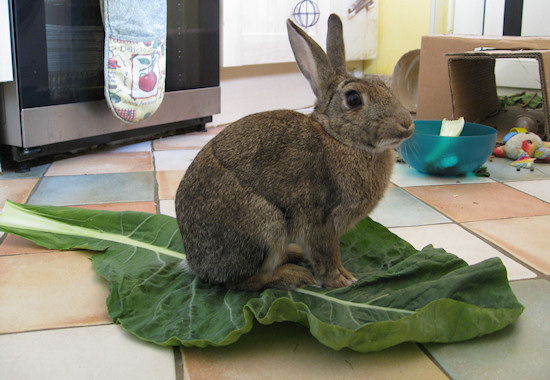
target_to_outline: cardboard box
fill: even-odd
[[[479,48],[486,48],[512,50],[522,49],[527,50],[550,50],[550,37],[507,37],[463,36],[423,36],[421,46],[418,86],[418,94],[417,119],[434,119],[453,118],[453,107],[450,88],[448,53],[458,53],[471,52]],[[548,82],[542,82],[544,87],[548,86]],[[488,62],[483,69],[488,70]]]
[[[497,94],[497,86],[494,72],[496,59],[505,59],[524,58],[535,59],[538,64],[541,87],[540,91],[543,103],[542,113],[543,117],[542,128],[537,132],[542,136],[550,136],[550,117],[548,99],[550,84],[546,77],[550,74],[550,50],[487,50],[448,54],[448,69],[450,85],[451,101],[453,112],[453,118],[464,116],[466,121],[482,123],[497,115],[501,110]],[[506,121],[501,126],[505,133],[512,126],[514,119]]]

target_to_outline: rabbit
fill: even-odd
[[[342,22],[334,13],[328,20],[327,53],[312,39],[289,19],[287,25],[290,43],[299,68],[308,81],[317,99],[314,109],[310,115],[288,110],[276,110],[249,115],[231,124],[203,147],[187,170],[178,188],[175,201],[176,215],[186,251],[188,269],[203,281],[236,290],[261,291],[267,288],[293,289],[305,286],[340,288],[354,283],[357,279],[341,265],[340,236],[369,214],[381,199],[388,184],[395,159],[393,149],[412,134],[414,129],[413,118],[380,80],[355,78],[346,73]],[[299,244],[302,253],[288,251],[289,243]]]

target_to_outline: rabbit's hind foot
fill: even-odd
[[[310,262],[305,256],[303,250],[299,245],[295,244],[288,244],[285,254],[283,258],[283,262],[280,264],[295,264],[304,267],[310,266]]]

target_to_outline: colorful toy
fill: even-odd
[[[533,158],[525,156],[511,163],[511,166],[515,167],[517,171],[519,171],[523,168],[528,169],[531,171],[534,171],[534,167],[535,158]]]
[[[496,157],[507,157],[514,160],[516,160],[510,164],[518,170],[522,168],[527,168],[533,171],[533,167],[535,160],[540,161],[545,161],[550,162],[550,142],[544,142],[537,134],[530,132],[523,128],[513,128],[504,138],[505,145],[496,147],[493,152]]]

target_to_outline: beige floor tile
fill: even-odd
[[[150,152],[93,152],[95,153],[86,154],[56,161],[50,166],[44,176],[76,175],[89,174],[112,173],[138,172],[153,171],[152,156]]]
[[[69,206],[71,207],[89,209],[100,210],[117,211],[133,211],[150,213],[155,214],[156,212],[156,207],[154,202],[150,201],[146,201],[142,202],[129,202],[119,203],[101,204],[85,205],[81,205]]]
[[[472,184],[412,187],[406,188],[407,191],[427,203],[456,221],[460,222],[530,216],[550,214],[550,204],[531,196],[499,183],[485,183],[483,184]]]
[[[4,240],[0,245],[0,256],[7,255],[32,253],[45,252],[49,252],[50,250],[39,246],[30,241],[12,234],[8,234]],[[135,211],[156,214],[156,206],[154,202],[130,202],[126,203],[99,204],[91,205],[84,205],[70,206],[70,207],[90,209],[116,211]]]
[[[198,134],[194,133],[183,135],[173,136],[154,141],[154,147],[156,151],[163,150],[193,149],[200,149],[215,136],[211,134]]]
[[[106,282],[95,274],[89,253],[66,251],[68,252],[40,253],[0,257],[0,333],[8,333],[61,327],[91,325],[110,323],[105,302],[108,292],[108,288]]]
[[[183,348],[185,379],[189,380],[210,379],[297,379],[301,380],[314,379],[397,379],[401,378],[414,379],[448,379],[415,344],[403,344],[380,352],[370,353],[360,353],[349,350],[335,351],[322,345],[310,335],[306,329],[296,324],[286,323],[278,323],[270,326],[255,326],[251,332],[245,335],[235,344],[224,347],[211,347],[203,349],[193,348]]]
[[[107,325],[32,332],[15,334],[0,335],[0,377],[4,380],[25,380],[30,379],[53,380],[176,380],[173,349],[169,347],[161,347],[141,341],[127,333],[118,325]]]
[[[407,164],[403,163],[398,163],[394,165],[391,181],[398,186],[405,187],[439,185],[448,185],[472,183],[484,183],[495,182],[491,179],[486,177],[478,177],[472,172],[460,177],[444,176],[437,176],[424,173],[418,171]]]
[[[177,189],[182,178],[185,173],[185,170],[175,170],[173,171],[157,171],[156,176],[158,187],[159,200],[174,199]]]
[[[159,203],[160,214],[166,215],[174,217],[176,216],[175,209],[175,202],[172,198],[171,200],[160,200]]]
[[[549,252],[550,242],[550,215],[531,217],[481,221],[465,223],[464,226],[502,247],[522,261],[530,265],[545,274],[550,275],[550,256]]]
[[[15,235],[8,234],[0,246],[0,256],[4,255],[25,254],[29,253],[50,252],[47,248],[41,247],[30,241]]]
[[[419,226],[396,228],[389,229],[394,233],[411,244],[419,250],[430,244],[437,248],[442,248],[451,253],[463,259],[470,265],[476,264],[484,260],[494,257],[500,258],[507,270],[509,280],[516,280],[536,277],[536,274],[502,253],[485,242],[459,226],[455,224],[438,224],[440,225]]]
[[[550,202],[550,178],[545,180],[519,181],[506,183],[507,185],[529,194],[547,202]]]
[[[460,380],[544,380],[550,379],[550,321],[548,317],[550,313],[550,282],[542,279],[513,282],[511,286],[520,303],[524,305],[525,309],[517,321],[512,325],[492,334],[468,341],[448,344],[439,344],[435,343],[425,345],[432,356],[453,379]]]
[[[182,150],[161,150],[153,152],[155,163],[155,168],[157,172],[162,171],[185,171],[189,166],[195,158],[198,153],[199,153],[200,149],[184,149]]]
[[[142,142],[127,144],[121,144],[118,142],[114,142],[107,147],[106,150],[113,152],[152,152],[152,141],[144,141]]]
[[[31,192],[38,181],[38,178],[33,178],[31,179],[14,179],[0,180],[0,208],[4,206],[6,199],[14,202],[23,203],[27,200]]]
[[[201,148],[216,135],[224,129],[224,126],[220,127],[208,128],[206,132],[200,132],[188,133],[164,138],[153,141],[153,146],[155,150],[166,150],[189,149],[199,149]]]

